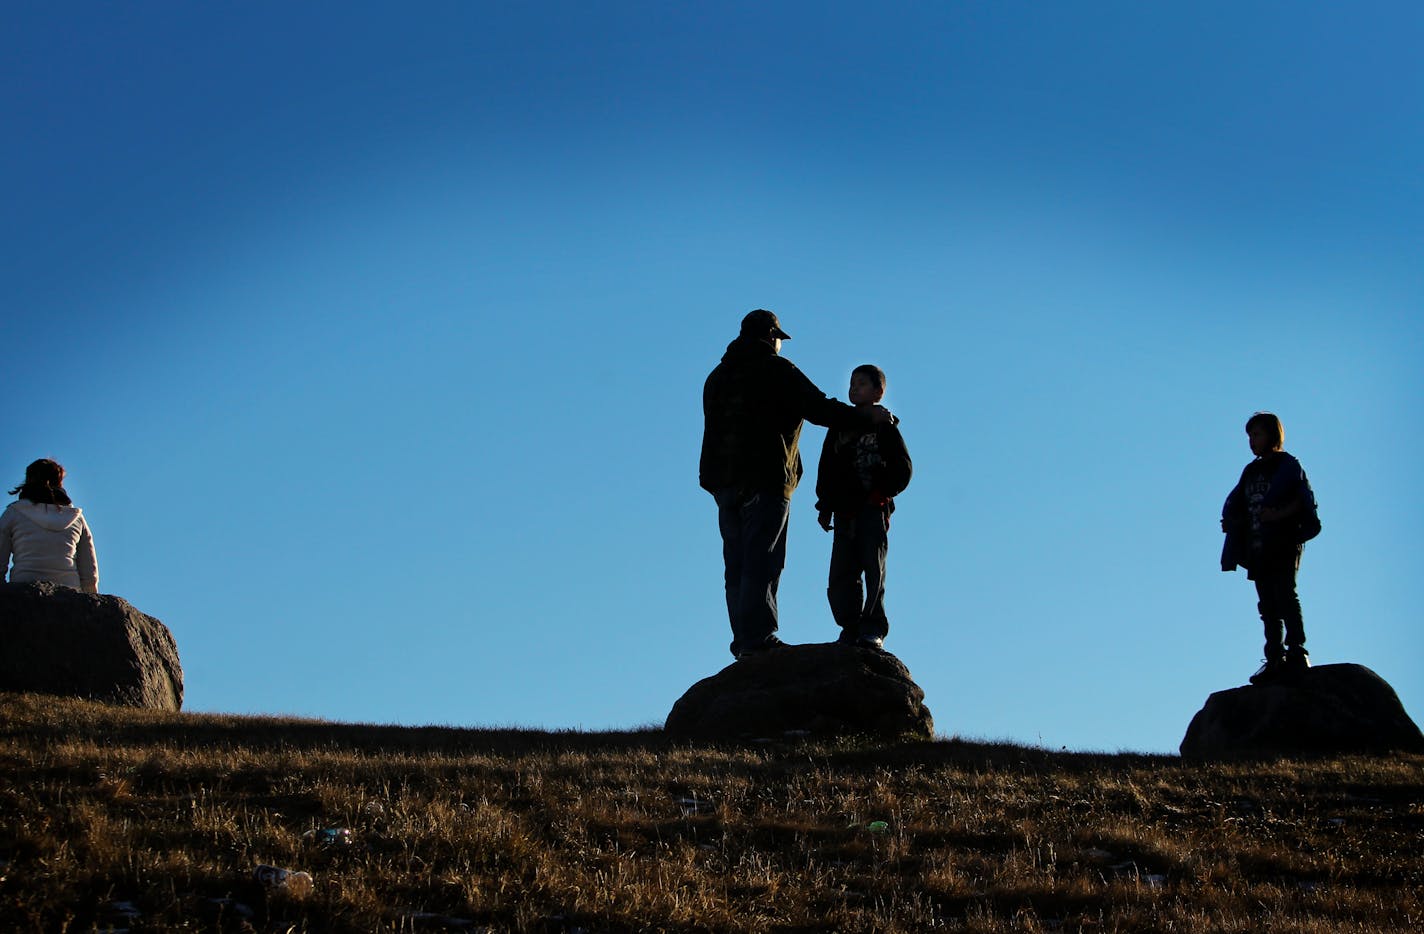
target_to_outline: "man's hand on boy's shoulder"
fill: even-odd
[[[869,413],[873,424],[879,425],[884,424],[894,424],[898,421],[894,415],[887,409],[883,406],[878,404],[874,404],[867,407]]]

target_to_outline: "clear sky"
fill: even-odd
[[[102,587],[166,622],[179,641],[190,711],[294,714],[357,722],[598,729],[659,725],[684,689],[730,662],[714,502],[697,485],[701,385],[750,308],[773,308],[793,337],[783,352],[827,393],[842,398],[854,364],[881,364],[917,470],[891,527],[888,643],[923,688],[941,734],[1079,749],[1173,751],[1208,693],[1243,684],[1259,663],[1261,636],[1250,582],[1218,571],[1220,503],[1250,456],[1242,425],[1255,409],[1278,411],[1318,494],[1325,532],[1307,547],[1299,585],[1313,661],[1367,664],[1393,684],[1417,723],[1424,715],[1422,431],[1424,335],[1424,8],[1416,3],[740,3],[152,3],[12,4],[0,30],[4,403],[0,407],[0,473],[10,488],[36,456],[61,460],[98,541]],[[812,480],[823,429],[806,427],[807,482],[793,499],[781,634],[792,643],[835,636],[824,593],[830,539],[814,522]]]

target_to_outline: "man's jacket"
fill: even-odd
[[[718,366],[708,375],[703,392],[704,432],[699,469],[700,487],[712,493],[733,488],[743,498],[759,493],[774,493],[789,499],[804,472],[798,445],[803,420],[827,427],[869,426],[869,420],[850,405],[828,398],[793,363],[776,354],[768,341],[742,337],[732,341]]]

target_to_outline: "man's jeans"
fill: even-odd
[[[842,630],[842,640],[851,641],[862,636],[884,639],[888,633],[888,623],[884,609],[885,574],[887,551],[887,515],[885,507],[870,505],[853,514],[836,516],[830,564],[827,594],[834,619]]]
[[[733,637],[731,648],[733,654],[758,646],[776,633],[778,628],[777,597],[779,578],[785,563],[789,500],[776,493],[759,493],[742,500],[733,489],[715,493],[724,556],[726,601]]]

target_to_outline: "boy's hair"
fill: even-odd
[[[852,371],[852,377],[859,374],[867,377],[879,392],[884,392],[886,388],[886,377],[884,371],[876,365],[870,364],[865,364],[855,367]]]
[[[1284,443],[1284,428],[1280,418],[1271,412],[1258,411],[1249,418],[1246,424],[1245,429],[1248,433],[1254,429],[1262,429],[1273,439],[1273,450],[1282,450]]]

